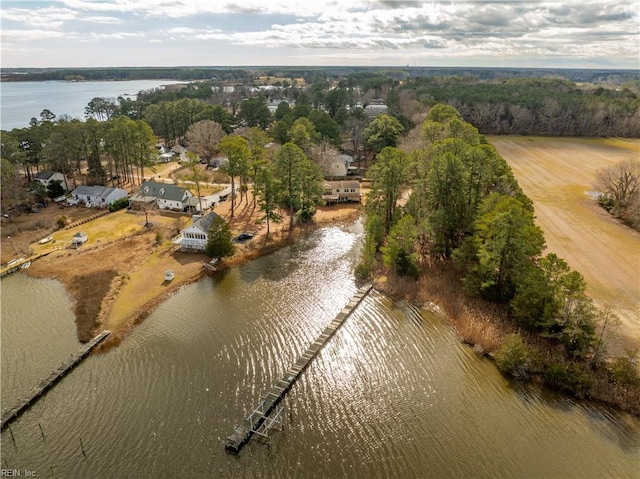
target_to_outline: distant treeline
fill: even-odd
[[[195,82],[180,88],[156,89],[140,93],[136,102],[127,102],[126,114],[135,119],[143,118],[147,105],[188,99],[197,100],[205,104],[222,106],[235,116],[242,101],[258,96],[265,102],[283,100],[293,105],[306,101],[316,109],[326,112],[340,125],[353,108],[367,107],[372,100],[383,100],[388,108],[388,113],[398,119],[406,131],[422,121],[431,106],[441,103],[451,105],[483,134],[503,134],[593,137],[640,137],[640,72],[636,70],[507,69],[390,67],[382,68],[330,67],[194,68],[170,68],[45,69],[3,72],[3,78],[66,80],[126,80],[160,78]],[[257,90],[251,87],[264,84],[265,79],[270,79],[270,90]],[[228,92],[218,87],[225,82],[232,83],[237,87]]]
[[[415,66],[397,67],[308,66],[228,67],[211,67],[148,67],[72,68],[58,69],[50,68],[30,68],[2,69],[0,78],[4,81],[27,81],[76,80],[139,80],[162,79],[189,80],[215,79],[230,80],[246,80],[256,76],[292,77],[303,78],[308,81],[335,78],[341,78],[360,74],[382,76],[404,80],[415,78],[431,78],[461,76],[482,80],[553,77],[566,79],[575,82],[605,82],[618,84],[639,79],[639,70],[602,69],[506,68],[447,67],[419,67]]]
[[[505,134],[600,137],[605,136],[640,137],[640,84],[637,79],[616,87],[592,85],[582,86],[565,79],[537,78],[500,79],[485,81],[468,77],[447,77],[449,78],[416,79],[406,83],[399,89],[411,91],[420,102],[429,104],[446,103],[457,109],[465,120],[472,124],[485,134]]]
[[[10,71],[3,70],[1,75],[2,81],[62,81],[66,80],[73,81],[111,81],[168,79],[188,81],[195,80],[212,79],[223,74],[225,79],[245,81],[249,76],[248,72],[240,69],[220,71],[212,68],[123,68],[75,69],[14,69]]]

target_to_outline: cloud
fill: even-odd
[[[91,16],[82,19],[82,20],[90,23],[109,24],[121,24],[124,22],[120,19],[115,17],[109,16]]]
[[[637,64],[638,20],[637,0],[583,0],[579,2],[554,0],[457,0],[453,1],[317,0],[58,0],[53,6],[44,2],[11,2],[11,8],[1,8],[2,36],[14,42],[2,46],[3,58],[14,49],[17,42],[26,43],[48,38],[68,39],[69,42],[138,39],[136,47],[161,43],[173,52],[179,52],[180,61],[188,63],[212,42],[225,50],[205,58],[237,58],[236,51],[278,64],[287,56],[292,62],[305,58],[303,51],[322,59],[325,54],[340,60],[351,58],[347,53],[365,61],[372,59],[378,62],[415,57],[433,59],[483,57],[490,66],[495,58],[523,59],[546,56],[571,59],[575,56],[593,58],[599,55],[608,61],[616,57],[627,64]],[[165,61],[171,62],[173,57],[167,55]]]
[[[18,40],[23,42],[28,41],[37,41],[58,38],[65,38],[68,34],[63,32],[48,30],[33,29],[27,30],[19,30],[3,30],[1,34],[3,39],[14,40]]]
[[[73,10],[65,8],[46,7],[38,9],[36,15],[31,9],[19,8],[4,8],[0,9],[0,16],[3,22],[8,20],[13,22],[20,23],[26,26],[37,28],[45,28],[58,29],[62,27],[65,21],[73,20],[77,17],[77,12]]]
[[[189,16],[208,14],[279,15],[294,15],[302,17],[306,17],[319,14],[329,8],[334,8],[337,2],[324,0],[305,1],[297,0],[272,0],[268,1],[260,0],[238,0],[234,1],[224,0],[111,0],[100,2],[95,2],[87,0],[60,0],[69,8],[85,11],[116,12],[126,12],[148,17],[159,17],[182,18]],[[363,2],[350,0],[349,5],[362,6]]]

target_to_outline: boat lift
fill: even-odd
[[[266,415],[265,401],[263,400],[252,412],[247,419],[249,420],[251,427],[251,432],[252,432],[268,439],[269,433],[274,427],[278,426],[278,430],[282,430],[283,424],[283,417],[284,407],[277,404],[270,415]]]

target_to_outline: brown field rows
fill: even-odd
[[[640,234],[613,219],[599,206],[593,195],[595,179],[598,171],[621,160],[640,157],[640,140],[518,137],[492,136],[489,140],[510,165],[523,190],[534,202],[537,224],[544,230],[548,252],[553,252],[564,258],[572,268],[582,273],[588,284],[587,292],[599,305],[612,307],[622,321],[620,332],[625,339],[617,346],[636,349],[640,344]]]

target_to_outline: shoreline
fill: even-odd
[[[105,328],[113,333],[95,352],[105,352],[119,344],[137,325],[141,323],[163,302],[184,286],[191,284],[210,274],[202,266],[202,260],[209,260],[204,254],[176,252],[171,240],[175,233],[176,225],[166,221],[158,215],[150,218],[152,226],[109,242],[97,242],[85,249],[60,252],[35,263],[25,273],[33,277],[52,278],[61,282],[73,303],[78,339],[83,342]],[[284,217],[281,223],[271,225],[269,238],[266,237],[266,224],[256,224],[258,210],[252,207],[250,194],[236,209],[234,219],[229,218],[229,204],[220,205],[216,212],[227,220],[233,231],[250,231],[256,235],[250,242],[236,244],[236,253],[218,264],[218,272],[242,264],[292,244],[296,237],[322,227],[354,222],[361,214],[361,205],[346,204],[331,208],[320,208],[312,223],[297,226],[291,233],[288,229],[288,219]],[[158,282],[166,269],[174,270],[175,278],[171,283]],[[166,238],[158,244],[158,236]]]
[[[31,276],[59,279],[75,304],[74,310],[80,340],[81,325],[86,329],[85,337],[92,337],[101,330],[108,329],[113,334],[94,351],[102,354],[117,346],[162,303],[183,287],[200,280],[211,273],[202,268],[201,261],[206,258],[203,254],[175,252],[170,240],[157,244],[157,235],[169,227],[159,219],[155,225],[109,243],[95,245],[85,250],[59,253],[36,262],[25,272]],[[425,265],[418,281],[399,277],[385,270],[380,264],[376,265],[374,288],[386,294],[407,300],[421,307],[436,307],[444,319],[454,327],[460,341],[471,346],[477,354],[491,356],[498,349],[508,334],[519,332],[517,327],[510,321],[506,307],[466,296],[455,271],[449,264],[437,263]],[[220,263],[217,271],[223,271],[269,254],[293,243],[297,237],[323,227],[351,224],[361,216],[361,207],[352,205],[320,209],[313,223],[301,225],[289,232],[287,220],[273,226],[268,241],[266,237],[266,225],[256,225],[256,212],[247,198],[244,208],[237,208],[235,217],[228,220],[233,230],[258,232],[253,240],[244,244],[237,244],[236,254]],[[599,401],[640,416],[640,403],[630,396],[627,401],[608,395],[606,378],[594,377],[595,388],[585,396],[567,393],[576,397]],[[173,269],[176,276],[173,282],[166,284],[158,282],[166,269]],[[87,292],[95,293],[97,283],[103,289],[92,297],[83,297]],[[93,268],[95,258],[102,258],[102,264]],[[533,373],[534,380],[544,382],[538,373]],[[73,274],[80,268],[84,268],[84,275]],[[65,268],[59,268],[68,261]]]
[[[495,363],[494,353],[500,348],[505,338],[511,334],[520,334],[527,345],[537,356],[537,365],[528,378],[516,379],[519,381],[536,383],[574,398],[597,402],[640,417],[640,390],[621,390],[609,381],[606,371],[606,367],[591,371],[589,388],[583,390],[573,391],[560,384],[551,384],[546,380],[544,371],[540,367],[540,362],[551,360],[557,352],[546,342],[535,335],[521,330],[510,320],[507,306],[487,302],[464,294],[455,270],[442,263],[436,263],[425,267],[417,281],[404,277],[400,277],[384,269],[380,264],[376,265],[374,288],[390,296],[403,299],[421,307],[435,308],[442,315],[443,319],[454,327],[459,340],[470,347],[476,354],[490,358]],[[624,340],[629,338],[623,337],[617,340]],[[614,359],[609,355],[609,360]]]

